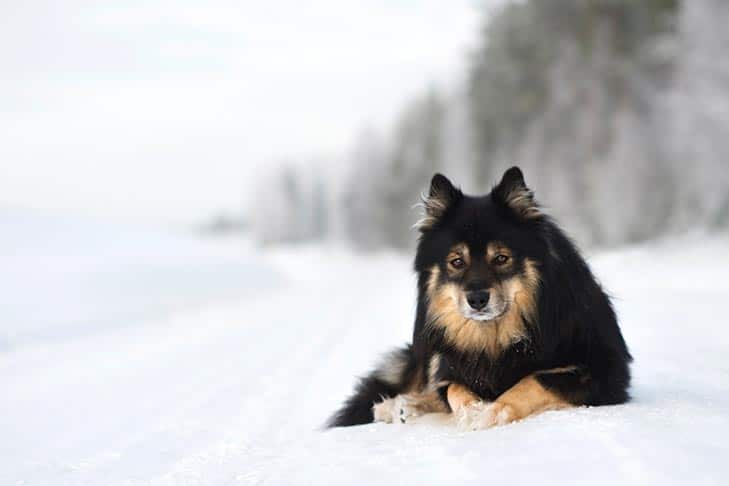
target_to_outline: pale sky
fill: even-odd
[[[0,206],[78,212],[96,216],[170,223],[195,222],[217,210],[240,208],[267,165],[283,159],[344,154],[363,125],[386,128],[406,101],[432,85],[452,86],[463,74],[466,57],[477,36],[482,3],[471,0],[308,0],[200,0],[196,1],[132,0],[105,2],[78,0],[0,0]]]

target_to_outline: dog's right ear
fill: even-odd
[[[440,173],[436,173],[432,178],[428,195],[422,197],[422,205],[424,208],[424,214],[422,218],[415,226],[423,233],[433,228],[442,218],[445,214],[462,196],[462,192],[458,189],[454,187],[450,180]]]

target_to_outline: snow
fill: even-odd
[[[626,405],[551,412],[514,424],[479,432],[463,432],[447,426],[378,424],[325,431],[320,427],[351,390],[356,375],[366,372],[383,352],[409,339],[415,296],[409,256],[386,253],[363,255],[333,246],[283,248],[261,251],[242,240],[212,240],[26,213],[0,214],[0,335],[5,343],[0,351],[0,484],[102,484],[106,485],[253,484],[483,484],[493,481],[550,484],[726,484],[729,479],[729,358],[729,328],[722,308],[729,296],[729,237],[694,235],[590,256],[595,272],[614,296],[625,336],[635,357],[633,401]]]

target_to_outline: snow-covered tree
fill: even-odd
[[[636,241],[692,227],[729,226],[729,165],[724,154],[729,153],[729,28],[729,2],[718,0],[689,1],[665,0],[525,0],[507,3],[485,19],[478,47],[470,59],[467,82],[446,92],[432,89],[405,105],[391,132],[362,131],[352,151],[339,162],[349,169],[334,175],[319,170],[283,169],[262,190],[263,224],[258,225],[267,240],[297,240],[335,234],[367,249],[384,246],[410,247],[417,237],[411,226],[418,216],[413,207],[435,171],[445,172],[471,192],[486,192],[508,166],[520,164],[539,198],[583,245],[611,245]]]

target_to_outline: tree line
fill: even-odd
[[[347,240],[362,248],[410,247],[418,236],[411,228],[418,215],[413,208],[436,170],[447,174],[468,192],[486,192],[507,166],[520,165],[544,206],[584,245],[606,246],[638,241],[695,227],[709,228],[729,226],[729,123],[729,3],[722,0],[685,1],[669,0],[526,0],[507,4],[484,19],[477,48],[469,57],[467,83],[447,91],[432,88],[405,106],[390,134],[364,129],[349,153],[342,156],[339,165],[347,169],[332,175],[331,164],[293,164],[274,171],[256,199],[252,230],[263,242],[298,241],[333,237]]]

